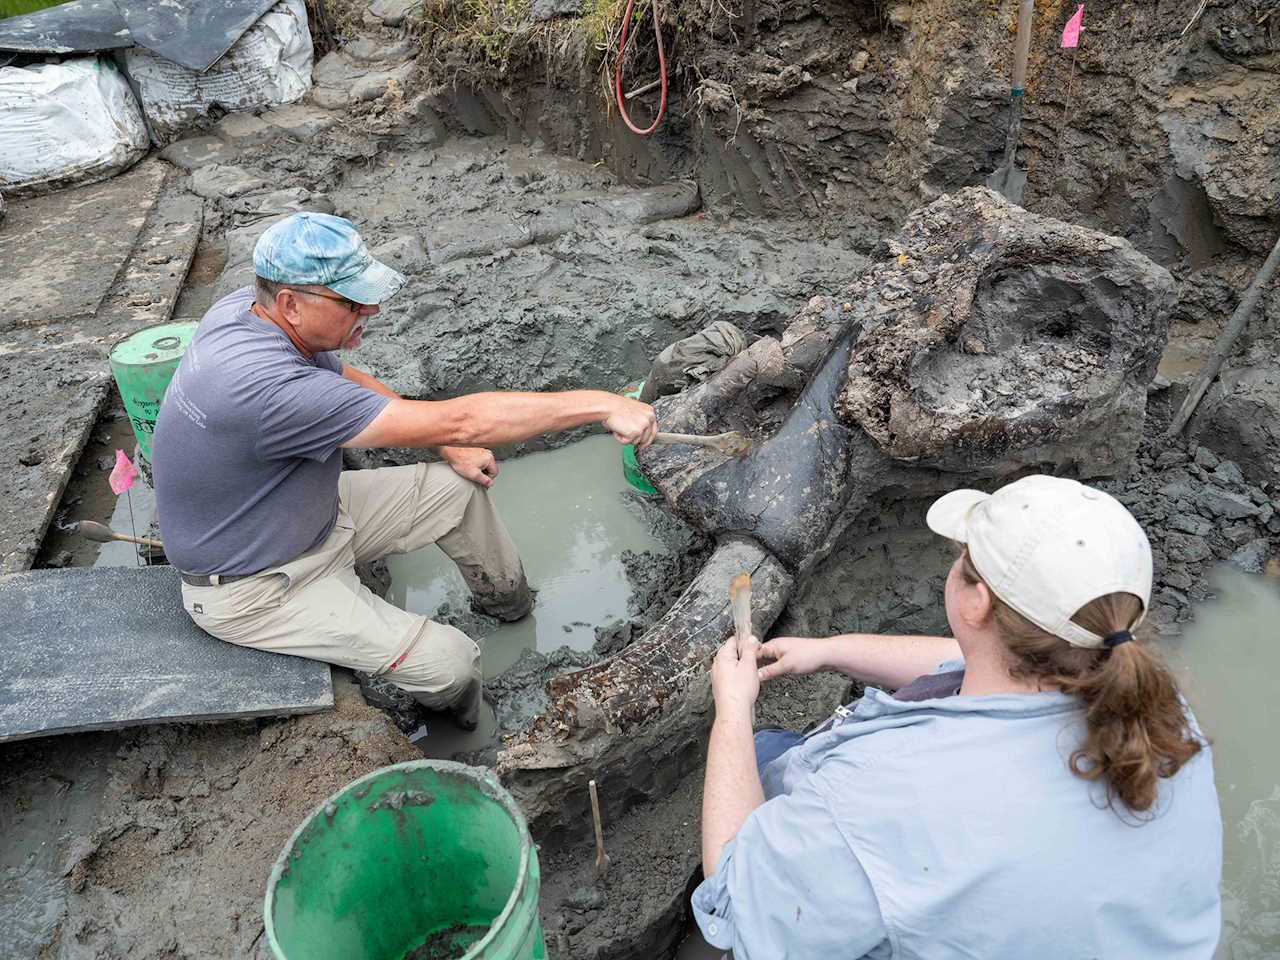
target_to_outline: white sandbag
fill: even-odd
[[[95,182],[110,177],[139,160],[151,146],[138,103],[125,79],[111,61],[86,56],[56,63],[0,68],[0,191],[18,195],[40,193],[68,184]]]
[[[183,130],[210,116],[290,102],[300,99],[311,86],[312,46],[304,0],[283,0],[271,8],[231,46],[227,53],[201,74],[140,47],[130,48],[125,54],[128,71],[138,88],[143,110],[155,144],[164,145],[178,138]]]

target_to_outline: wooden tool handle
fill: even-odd
[[[654,439],[657,443],[671,443],[688,444],[716,448],[721,438],[708,436],[663,432],[657,432]]]
[[[741,573],[730,581],[729,590],[738,654],[740,659],[745,644],[751,635],[750,578],[748,573]]]
[[[1012,88],[1014,96],[1021,96],[1024,91],[1031,38],[1034,7],[1034,0],[1022,0],[1018,15],[1013,79]]]
[[[163,543],[157,540],[137,537],[121,534],[100,523],[94,521],[85,520],[77,522],[77,530],[88,539],[98,542],[107,542],[116,541],[129,542],[151,547],[157,549],[163,549]]]
[[[595,867],[598,878],[603,876],[608,866],[608,858],[605,852],[596,780],[592,779],[589,783],[589,789],[597,851]]]
[[[1202,398],[1224,362],[1236,340],[1242,332],[1261,295],[1262,290],[1280,265],[1280,239],[1277,239],[1275,246],[1240,301],[1227,326],[1223,331],[1212,353],[1197,377],[1167,432],[1170,437],[1178,435],[1190,420]]]

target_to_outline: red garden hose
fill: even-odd
[[[665,112],[667,93],[667,76],[665,56],[660,25],[657,0],[651,0],[652,4],[653,23],[658,52],[661,84],[661,98],[657,114],[651,125],[646,129],[637,128],[630,119],[626,111],[622,89],[622,60],[627,41],[629,24],[631,20],[635,0],[629,0],[623,20],[619,46],[618,63],[615,79],[615,87],[617,103],[623,120],[631,131],[644,137],[655,131]]]

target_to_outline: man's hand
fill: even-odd
[[[754,702],[758,696],[760,685],[757,669],[757,658],[760,647],[758,639],[753,636],[743,645],[742,658],[738,657],[735,637],[731,635],[714,658],[711,669],[712,686],[717,720],[743,720],[750,726]]]
[[[830,668],[825,661],[831,643],[825,639],[800,637],[775,637],[761,646],[759,653],[760,661],[773,661],[759,669],[759,679],[763,681],[786,675],[804,675]]]
[[[648,404],[618,395],[616,407],[603,422],[604,426],[611,431],[618,442],[626,444],[634,444],[637,449],[644,449],[652,440],[657,431],[656,417],[652,407]]]
[[[482,486],[487,489],[498,476],[499,468],[496,460],[490,450],[478,447],[459,447],[443,446],[438,449],[441,456],[457,474]]]

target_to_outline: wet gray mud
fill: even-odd
[[[686,181],[642,190],[622,188],[605,168],[490,138],[457,138],[426,144],[398,143],[364,166],[309,177],[309,208],[331,209],[356,221],[372,251],[408,276],[406,287],[366,327],[364,343],[345,357],[407,397],[431,399],[484,389],[556,389],[583,387],[617,390],[646,374],[653,357],[665,346],[715,320],[728,320],[754,334],[776,329],[813,292],[829,290],[863,258],[846,245],[823,238],[805,224],[743,220],[725,224],[702,215],[698,187]],[[251,244],[275,217],[240,214],[231,202],[224,204],[227,264],[215,287],[219,295],[251,281]],[[289,160],[265,148],[245,154],[244,168],[266,177]],[[349,454],[351,462],[370,466],[411,459],[408,454]]]
[[[404,960],[453,960],[463,955],[471,946],[488,932],[489,926],[456,924],[433,933],[419,945],[405,954]]]
[[[68,862],[78,862],[78,853],[91,844],[83,836],[92,830],[103,806],[103,790],[109,779],[109,756],[94,748],[101,737],[76,735],[60,739],[58,746],[69,762],[51,765],[41,753],[18,755],[16,750],[8,749],[3,780],[0,822],[5,840],[0,855],[3,877],[2,908],[0,912],[0,941],[14,949],[35,951],[57,941],[69,901],[68,879],[76,867],[65,868]],[[26,759],[26,769],[16,763]],[[75,878],[83,885],[83,875]]]

